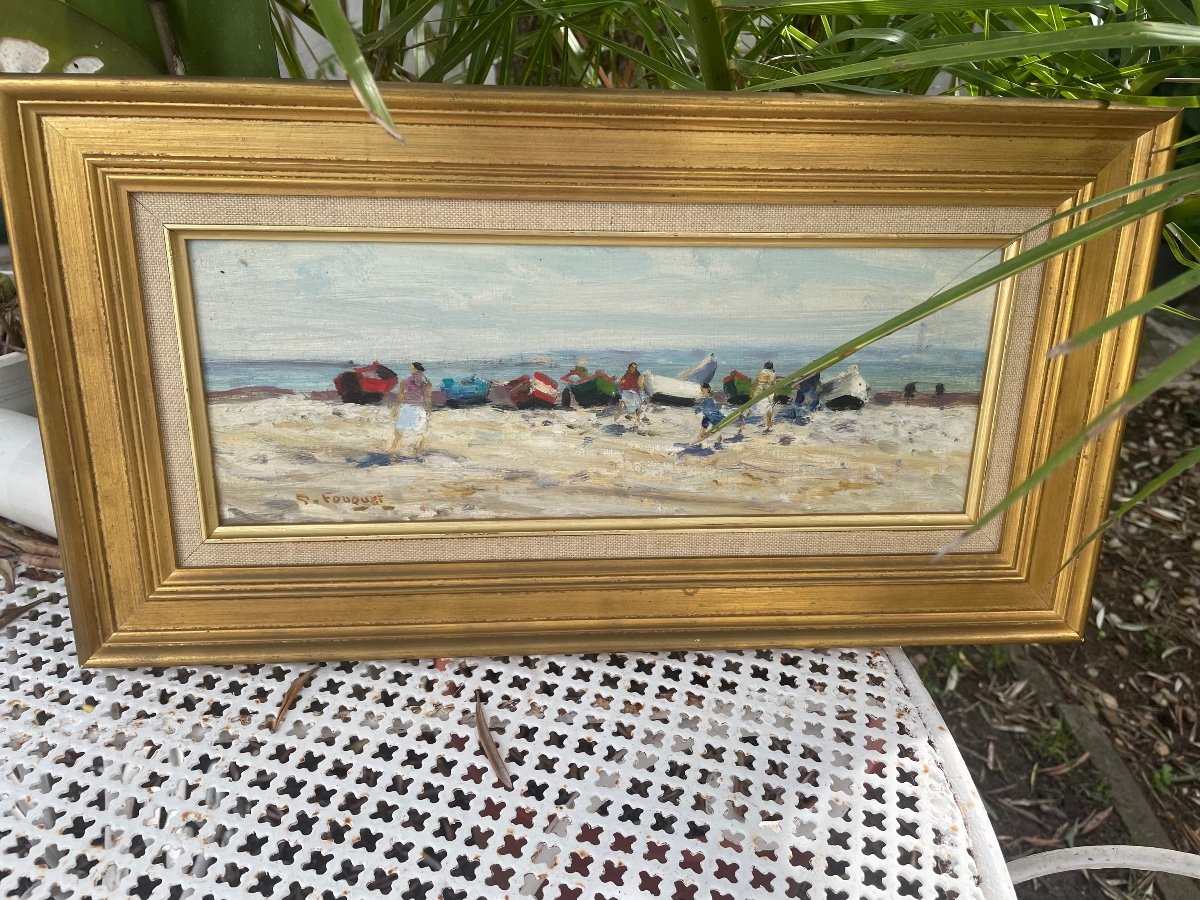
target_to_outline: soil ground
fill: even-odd
[[[1104,535],[1086,637],[1082,643],[1035,646],[1024,651],[1053,677],[1068,701],[1084,706],[1095,717],[1141,787],[1176,848],[1200,854],[1200,597],[1200,466],[1155,494]],[[1129,831],[1112,806],[1109,786],[1048,702],[1020,676],[1009,647],[932,648],[912,653],[975,777],[1008,859],[1058,847],[1130,842]],[[1115,486],[1114,506],[1200,441],[1200,408],[1195,401],[1199,384],[1194,379],[1161,390],[1129,416]],[[1017,888],[1021,900],[1081,900],[1153,896],[1152,880],[1143,874],[1114,871],[1086,875],[1066,874]]]

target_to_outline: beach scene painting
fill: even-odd
[[[599,238],[514,239],[503,236],[264,236],[252,233],[187,239],[187,266],[219,524],[228,526],[555,519],[914,514],[959,513],[964,508],[997,298],[993,288],[874,344],[786,391],[775,388],[778,380],[843,342],[996,261],[999,254],[979,245],[888,242],[868,247],[809,241],[791,244],[732,239],[725,243]],[[714,426],[751,397],[776,391],[715,434]]]

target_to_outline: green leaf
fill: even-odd
[[[1179,140],[1172,145],[1173,149],[1178,150],[1200,142],[1200,134],[1197,134],[1185,139]]]
[[[695,90],[703,90],[704,83],[687,72],[673,67],[646,54],[623,45],[597,32],[576,25],[572,28],[577,32],[614,49],[621,54],[638,63],[654,73],[667,84]]]
[[[1127,22],[1108,25],[1071,28],[1061,32],[1020,33],[982,40],[967,38],[935,48],[882,56],[877,59],[800,75],[756,86],[753,90],[774,90],[821,83],[832,79],[843,80],[924,68],[939,68],[955,64],[1026,55],[1059,54],[1088,50],[1111,50],[1125,47],[1200,46],[1200,27],[1146,22]]]
[[[405,40],[409,32],[418,25],[433,8],[439,4],[442,0],[418,0],[406,6],[402,13],[388,21],[380,30],[364,36],[361,49],[368,51],[374,51]]]
[[[735,71],[753,78],[769,79],[783,77],[790,73],[783,69],[743,58],[735,58],[732,62]]]
[[[308,0],[272,0],[292,16],[318,33],[323,33],[321,25],[312,11]]]
[[[1189,469],[1200,463],[1200,447],[1195,447],[1169,467],[1160,473],[1144,485],[1107,517],[1096,529],[1083,539],[1059,569],[1059,573],[1072,562],[1100,535],[1143,501]]]
[[[1197,24],[1196,12],[1177,0],[1142,0],[1144,7],[1151,18],[1158,20],[1171,20],[1188,24]]]
[[[1041,94],[1026,85],[1003,78],[972,65],[953,65],[944,67],[946,71],[954,75],[958,82],[976,86],[995,96],[1034,98],[1040,98]]]
[[[398,131],[363,56],[352,28],[344,14],[338,0],[310,0],[311,9],[316,16],[324,36],[328,40],[360,103],[374,121],[396,140],[403,143],[403,137]]]
[[[868,58],[889,45],[900,46],[910,49],[920,49],[921,41],[903,29],[895,28],[852,28],[834,35],[824,40],[814,48],[814,53],[820,53],[828,48],[833,48],[843,43],[857,41],[869,41],[860,50],[848,55],[853,58]]]
[[[1172,195],[1177,197],[1169,209],[1177,209],[1194,200],[1192,195],[1200,190],[1200,163],[1192,166],[1180,168],[1103,194],[1054,215],[1032,226],[1019,234],[1017,238],[1025,237],[1066,218],[1072,217],[1081,212],[1114,202],[1132,194],[1144,192],[1156,187],[1183,182],[1186,186],[1181,197],[1175,191]]]
[[[526,57],[527,61],[519,83],[523,86],[529,84],[536,74],[544,73],[549,65],[549,60],[552,55],[550,45],[552,34],[558,29],[554,19],[543,19],[534,35],[531,42],[527,43]]]
[[[381,27],[382,5],[382,0],[362,0],[361,9],[361,30],[364,32],[377,30]]]
[[[165,72],[166,68],[161,45],[148,4],[142,0],[135,2],[128,0],[64,0],[68,5],[78,10],[112,31],[133,45]]]
[[[672,8],[668,2],[660,2],[655,7],[645,8],[640,4],[633,4],[622,18],[645,44],[647,54],[679,71],[688,72],[691,62],[683,41],[675,40],[674,35],[686,34],[687,26],[684,15]],[[610,49],[615,53],[621,52],[610,44]],[[664,34],[663,23],[668,29]]]
[[[1159,311],[1181,318],[1188,321],[1196,322],[1200,322],[1200,318],[1178,308],[1165,305],[1159,308]]]
[[[280,74],[268,0],[167,0],[168,17],[188,74],[192,76],[224,76],[278,78]]]
[[[1200,360],[1200,336],[1194,338],[1149,372],[1120,397],[1108,405],[1088,424],[1065,442],[1041,465],[1003,499],[990,509],[965,533],[964,537],[984,527],[1044,482],[1059,468],[1068,462],[1103,431],[1124,416],[1156,390],[1185,372]],[[940,558],[955,547],[957,543],[937,554]]]
[[[1023,6],[1012,0],[790,0],[784,2],[772,2],[760,0],[723,0],[721,5],[736,10],[753,10],[778,14],[782,16],[882,16],[916,16],[921,13],[971,13],[989,10],[1001,10],[1012,11]],[[1052,4],[1040,4],[1041,8]]]
[[[751,8],[783,15],[901,15],[927,13],[963,13],[991,9],[1009,10],[1020,5],[1012,0],[791,0],[787,2],[770,2],[766,0],[723,0],[723,6],[730,8]]]
[[[782,19],[771,23],[765,30],[759,31],[754,29],[755,22],[751,22],[744,26],[749,33],[753,34],[755,38],[753,46],[742,58],[751,61],[755,61],[765,54],[775,52],[789,25],[787,20]],[[737,55],[731,55],[731,64],[735,64],[738,60]]]
[[[1193,268],[1153,289],[1136,302],[1131,303],[1052,348],[1048,355],[1052,358],[1081,348],[1093,342],[1109,331],[1148,313],[1154,309],[1195,289],[1200,288],[1200,268]]]
[[[692,32],[692,39],[705,87],[710,90],[732,91],[733,85],[725,50],[725,42],[719,7],[710,0],[688,0],[688,19]]]
[[[1173,207],[1166,214],[1166,221],[1173,224],[1178,224],[1195,228],[1200,226],[1200,193],[1195,196],[1187,199]]]
[[[1114,210],[1078,225],[940,292],[846,342],[780,380],[773,389],[749,400],[734,410],[709,431],[714,434],[738,420],[741,415],[766,396],[781,393],[804,378],[816,372],[820,372],[852,355],[870,344],[913,324],[949,306],[1088,241],[1152,214],[1190,195],[1195,189],[1194,179],[1169,185],[1149,195],[1126,203]]]
[[[505,31],[505,23],[500,23],[498,27],[487,32],[480,43],[473,47],[466,60],[463,80],[469,84],[484,84],[493,70],[493,63],[500,36]],[[564,31],[564,61],[568,55],[566,51],[567,36]],[[568,69],[565,64],[563,68],[564,84]]]
[[[295,25],[290,17],[286,17],[277,5],[272,4],[271,9],[275,44],[288,76],[293,79],[302,80],[308,77],[298,52],[295,41]]]
[[[1167,223],[1163,235],[1174,258],[1183,265],[1189,268],[1195,268],[1200,267],[1200,248],[1176,223]]]
[[[100,75],[139,76],[164,74],[165,67],[158,61],[147,56],[136,44],[113,31],[82,12],[57,0],[0,0],[0,36],[30,41],[47,51],[49,57],[41,71],[45,73],[62,73],[73,60],[91,57],[101,61]]]
[[[508,0],[486,15],[477,15],[467,17],[472,20],[464,30],[456,32],[446,44],[430,67],[420,75],[419,81],[428,82],[443,82],[454,68],[462,64],[476,47],[500,29],[519,4],[519,0]]]
[[[1165,96],[1149,95],[1142,95],[1130,93],[1082,88],[1074,94],[1073,99],[1098,100],[1108,102],[1116,102],[1158,108],[1169,108],[1190,109],[1200,107],[1200,96],[1186,95],[1169,95]]]

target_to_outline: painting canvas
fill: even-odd
[[[219,519],[221,525],[664,517],[952,513],[964,506],[997,303],[995,290],[983,292],[855,354],[831,369],[759,403],[724,428],[713,427],[746,400],[836,345],[997,260],[998,251],[948,240],[945,246],[899,240],[860,247],[832,242],[782,243],[512,238],[230,234],[189,238],[186,247]]]

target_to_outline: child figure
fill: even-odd
[[[701,429],[696,443],[700,443],[708,433],[710,429],[724,418],[716,400],[712,395],[711,386],[707,382],[701,385],[701,396],[695,407],[697,412],[701,415]]]

